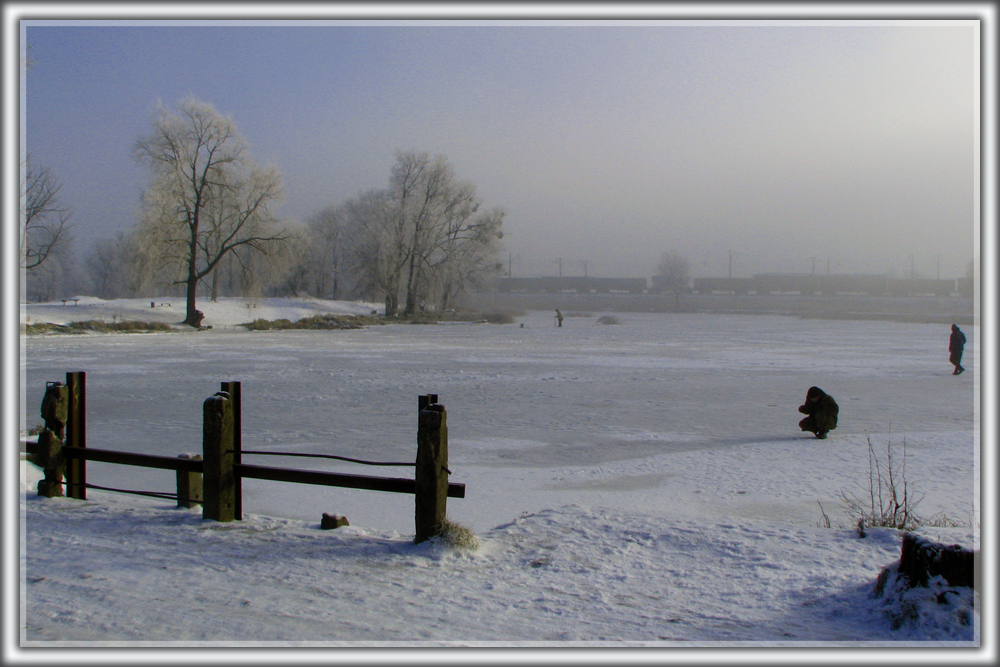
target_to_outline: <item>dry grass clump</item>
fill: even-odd
[[[343,315],[333,315],[327,314],[307,317],[294,322],[285,318],[273,320],[258,319],[242,325],[249,330],[254,331],[287,330],[335,330],[358,329],[371,325],[385,323],[382,318],[367,316]]]
[[[505,324],[513,324],[515,320],[511,314],[506,312],[493,311],[483,313],[483,319],[490,324],[496,324],[500,325]]]
[[[498,310],[491,310],[482,312],[471,310],[449,310],[437,311],[437,310],[397,316],[388,320],[396,322],[410,324],[437,324],[441,322],[459,322],[501,324],[513,324],[516,316],[524,314],[516,311]]]
[[[81,334],[89,332],[108,333],[136,333],[169,332],[175,331],[169,324],[161,322],[131,321],[122,321],[106,322],[101,320],[74,321],[67,325],[62,325],[47,323],[40,323],[28,324],[24,326],[24,333],[29,335],[34,334]]]
[[[453,548],[470,551],[475,551],[479,545],[479,540],[470,528],[454,521],[446,517],[440,528],[438,535],[444,543]]]
[[[885,527],[903,530],[911,530],[925,522],[914,512],[922,496],[915,496],[906,477],[906,443],[904,438],[900,452],[893,448],[891,438],[887,440],[884,455],[877,454],[870,436],[867,436],[869,459],[868,478],[864,484],[859,484],[863,492],[861,496],[841,491],[841,501],[857,524],[858,533],[863,536],[866,527]]]

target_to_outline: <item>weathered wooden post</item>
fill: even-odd
[[[242,431],[241,420],[242,411],[241,406],[241,383],[237,381],[221,382],[221,391],[229,395],[232,407],[233,417],[233,465],[236,466],[242,463],[241,450],[241,435]],[[235,481],[235,492],[234,515],[236,520],[242,520],[243,513],[242,506],[242,481],[237,477]]]
[[[420,543],[439,533],[445,521],[448,484],[448,444],[446,411],[443,405],[437,404],[437,395],[419,396],[418,405],[420,409],[418,419],[418,448],[415,473],[415,543]]]
[[[232,521],[235,517],[236,479],[233,468],[233,411],[229,395],[224,392],[219,392],[204,401],[203,450],[203,518],[224,522]]]
[[[60,497],[64,495],[63,487],[66,462],[62,454],[62,449],[67,417],[67,402],[68,388],[61,382],[48,382],[46,386],[46,391],[41,404],[41,414],[46,427],[39,435],[34,462],[44,470],[44,478],[38,482],[37,493],[46,497]]]
[[[192,508],[202,504],[203,500],[203,484],[202,473],[183,470],[176,470],[178,507]],[[202,460],[202,456],[197,454],[182,454],[177,458],[198,460]]]
[[[84,372],[68,372],[66,376],[67,394],[67,416],[65,446],[82,448],[86,448],[86,376]],[[81,458],[71,458],[66,461],[66,495],[71,498],[85,500],[86,496],[86,460]]]

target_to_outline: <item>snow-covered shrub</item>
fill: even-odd
[[[951,637],[968,634],[970,639],[973,635],[978,601],[973,588],[950,586],[943,577],[936,576],[929,579],[926,586],[912,586],[907,577],[899,571],[899,561],[882,570],[872,592],[872,597],[875,601],[875,609],[885,614],[894,630],[918,629],[923,637],[928,633]]]

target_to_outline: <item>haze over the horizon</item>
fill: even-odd
[[[130,157],[134,140],[148,131],[158,100],[171,109],[188,93],[234,118],[258,162],[279,167],[287,195],[277,214],[302,223],[324,207],[387,184],[396,149],[446,154],[460,178],[474,183],[486,206],[507,209],[504,258],[515,276],[556,275],[649,276],[662,252],[672,249],[689,258],[694,276],[726,275],[732,251],[734,277],[766,272],[898,273],[961,278],[972,256],[978,223],[979,27],[974,21],[816,23],[539,22],[361,23],[161,23],[24,20],[21,27],[29,55],[22,123],[28,153],[62,179],[61,201],[71,207],[78,252],[133,225],[148,173]]]

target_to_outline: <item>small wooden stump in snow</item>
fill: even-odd
[[[941,576],[949,586],[962,587],[976,587],[978,582],[979,553],[965,549],[957,545],[946,546],[906,532],[903,537],[900,560],[898,566],[898,573],[906,577],[907,587],[926,587],[930,578]]]
[[[974,587],[976,582],[975,572],[978,553],[967,550],[957,545],[948,546],[936,543],[919,536],[907,533],[903,537],[900,566],[900,571],[915,585],[925,586],[929,578],[939,575],[952,586]]]
[[[321,521],[321,529],[325,530],[337,528],[350,525],[346,517],[336,514],[323,513]]]

